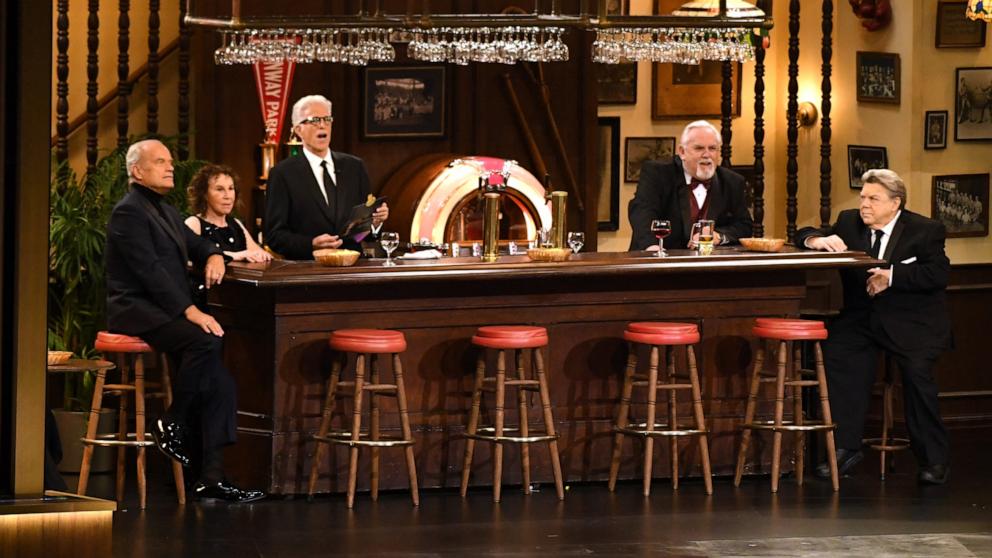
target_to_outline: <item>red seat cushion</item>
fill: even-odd
[[[139,337],[112,333],[105,331],[99,331],[95,343],[95,350],[102,352],[133,353],[139,353],[152,352],[155,350]]]
[[[537,326],[510,325],[512,326],[484,326],[479,328],[472,340],[473,344],[484,347],[500,349],[517,349],[542,347],[548,344],[548,337],[546,328]]]
[[[404,334],[400,331],[372,329],[343,329],[332,332],[329,341],[330,347],[335,350],[345,352],[372,353],[397,353],[405,351],[407,347]]]
[[[817,320],[791,319],[782,318],[755,318],[755,327],[778,329],[820,330],[825,328],[824,322]]]
[[[634,322],[627,325],[624,335],[624,339],[630,342],[652,345],[673,345],[694,344],[699,342],[700,336],[697,325],[690,323],[666,322]]]
[[[752,334],[759,338],[790,341],[791,340],[825,340],[828,336],[828,331],[824,328],[817,329],[809,328],[793,328],[785,327],[779,328],[755,326],[752,330]]]

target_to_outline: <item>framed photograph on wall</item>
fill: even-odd
[[[606,6],[608,15],[629,15],[629,0],[607,0],[607,4]]]
[[[857,101],[862,102],[870,102],[900,104],[900,59],[899,54],[893,53],[858,51],[856,55],[857,91]]]
[[[932,177],[932,204],[931,209],[932,217],[945,225],[948,238],[961,237],[983,237],[989,235],[989,212],[990,174],[978,174],[944,175]]]
[[[625,143],[624,182],[635,183],[639,180],[641,165],[646,161],[671,161],[675,153],[675,137],[627,137]]]
[[[851,189],[860,189],[862,185],[861,177],[867,170],[876,169],[888,168],[887,147],[875,146],[848,145],[849,184]]]
[[[940,0],[937,5],[935,44],[936,48],[983,48],[986,43],[987,25],[984,21],[968,19],[965,15],[966,1],[950,1]]]
[[[957,68],[955,80],[956,99],[954,124],[955,136],[955,141],[992,141],[992,67],[973,67],[971,68]]]
[[[445,136],[446,110],[445,94],[446,68],[442,66],[388,66],[384,67],[368,67],[364,69],[364,97],[362,134],[364,138],[439,138]]]
[[[620,157],[619,153],[620,145],[620,117],[599,117],[598,122],[598,132],[599,146],[598,151],[599,187],[597,221],[599,231],[619,231],[619,211]]]
[[[631,105],[637,103],[637,63],[627,63],[623,64],[594,64],[597,83],[597,102],[602,105]]]
[[[924,144],[924,149],[930,150],[946,148],[947,129],[948,121],[948,111],[944,110],[942,111],[926,111],[925,116],[925,124],[924,131],[925,135]]]

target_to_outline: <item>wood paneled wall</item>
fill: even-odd
[[[533,172],[537,173],[507,91],[504,75],[509,75],[556,189],[566,189],[565,162],[559,157],[541,99],[540,88],[522,65],[474,64],[464,67],[447,64],[446,136],[440,139],[368,140],[361,137],[364,69],[338,64],[316,63],[297,66],[290,100],[309,94],[323,94],[333,102],[335,120],[332,133],[332,149],[355,154],[366,161],[374,192],[378,190],[399,166],[412,158],[429,153],[481,154],[514,159]],[[195,124],[194,129],[195,157],[232,165],[242,177],[241,193],[246,207],[252,207],[252,185],[258,182],[258,143],[265,137],[252,71],[248,66],[214,66],[212,51],[220,45],[219,34],[199,31],[193,38]],[[585,208],[581,213],[573,197],[569,204],[569,228],[585,230],[590,247],[596,244],[596,112],[595,83],[590,60],[591,34],[573,30],[566,35],[571,57],[569,62],[543,65],[543,74],[552,99],[552,107]],[[448,1],[430,2],[433,12],[493,13],[514,5],[531,11],[534,4],[502,0]],[[358,3],[300,0],[293,4],[293,13],[355,13]],[[198,15],[225,15],[230,5],[223,0],[198,2]],[[382,2],[388,13],[405,13],[406,2]],[[397,64],[420,63],[406,60],[406,45],[397,45]],[[563,10],[577,11],[578,0],[562,2]],[[252,6],[251,10],[286,9],[282,4],[279,8]],[[289,135],[289,114],[283,135]],[[261,10],[244,15],[265,15]]]

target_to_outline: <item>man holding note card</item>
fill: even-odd
[[[342,248],[361,251],[360,243],[368,235],[376,235],[390,213],[384,199],[371,197],[368,175],[363,161],[355,156],[330,150],[332,119],[330,101],[318,94],[300,98],[294,105],[292,113],[293,130],[303,141],[302,154],[283,160],[271,169],[267,185],[264,241],[272,250],[284,257],[297,260],[312,259],[313,250],[329,248]]]

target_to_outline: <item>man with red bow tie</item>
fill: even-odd
[[[667,248],[695,247],[691,234],[692,224],[704,218],[715,221],[714,245],[736,244],[739,238],[752,236],[752,219],[746,202],[744,177],[720,166],[720,150],[722,143],[720,132],[709,122],[702,120],[690,123],[683,130],[677,150],[678,156],[670,162],[645,161],[642,166],[636,193],[629,205],[628,213],[632,231],[630,250],[658,250],[657,240],[650,229],[651,220],[666,219],[671,221],[672,233],[665,241]]]

